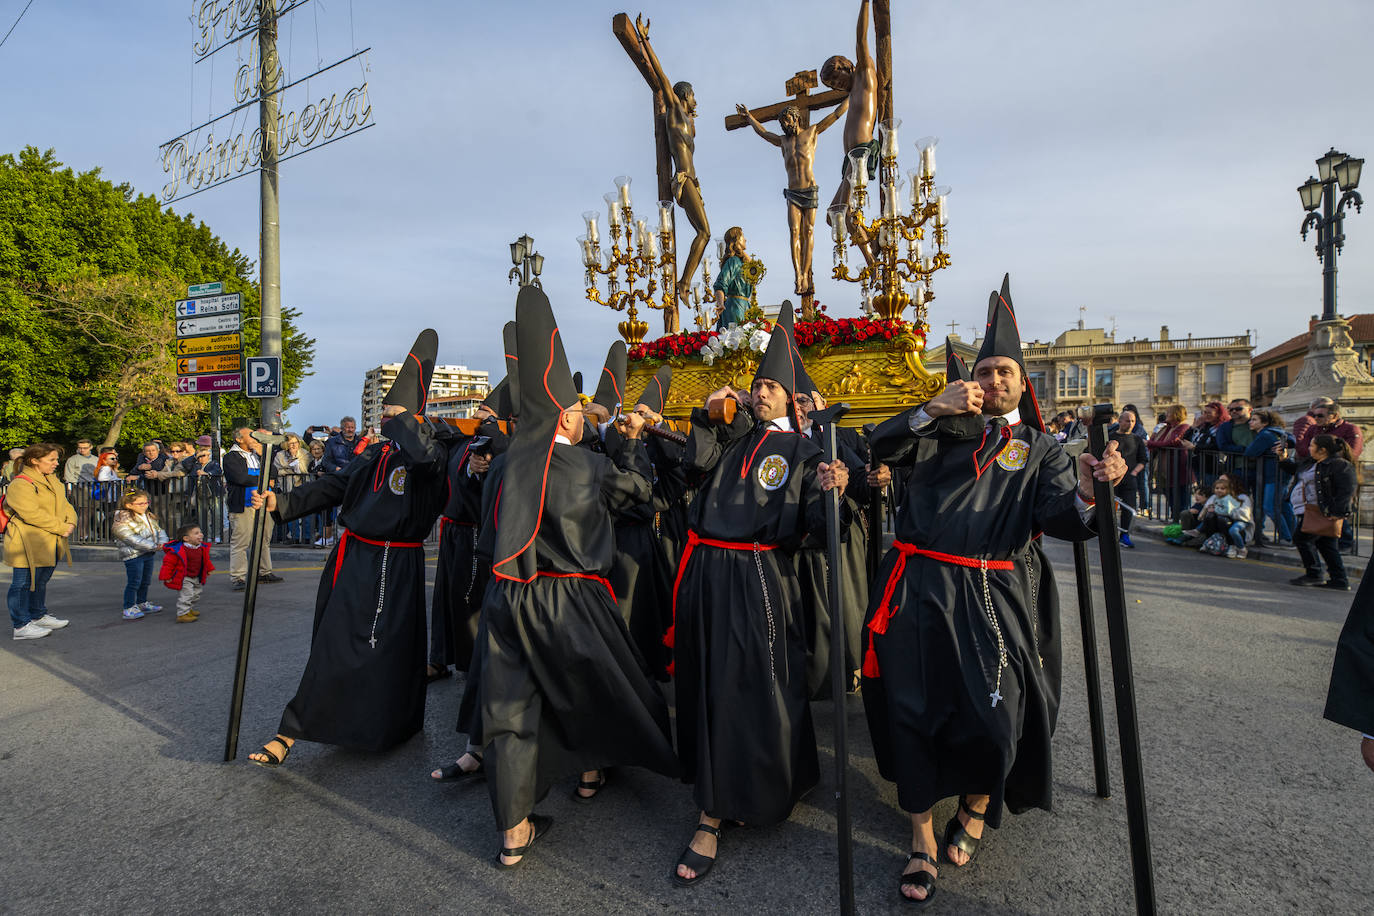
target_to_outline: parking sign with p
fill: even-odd
[[[246,396],[252,398],[272,398],[281,396],[281,357],[249,357],[245,359]]]

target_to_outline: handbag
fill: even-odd
[[[1343,518],[1326,516],[1315,503],[1307,503],[1304,513],[1300,530],[1304,533],[1327,537],[1338,537],[1342,534]]]

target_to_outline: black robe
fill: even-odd
[[[296,694],[285,709],[278,732],[284,736],[372,751],[388,749],[422,729],[424,719],[426,634],[423,543],[444,503],[445,450],[411,414],[390,418],[381,429],[390,442],[372,444],[341,470],[277,495],[276,521],[283,522],[338,506],[338,524],[346,530],[327,559],[318,591],[310,654]]]
[[[852,672],[860,667],[861,633],[868,597],[867,542],[864,507],[870,496],[865,467],[867,459],[855,430],[841,427],[837,429],[837,454],[849,470],[850,480],[844,496],[850,503],[851,521],[842,536],[839,581],[841,602],[846,629],[846,670]],[[808,694],[815,700],[831,696],[830,650],[833,615],[829,607],[827,544],[824,534],[806,543],[797,553],[795,559],[801,590],[804,625],[808,636]],[[827,433],[814,424],[806,434],[823,453],[827,447]]]
[[[1338,640],[1324,713],[1326,719],[1374,736],[1374,575],[1365,575],[1360,583]]]
[[[450,443],[447,476],[447,502],[439,519],[440,537],[431,611],[431,662],[455,666],[462,671],[468,670],[478,626],[478,613],[490,573],[490,563],[478,563],[477,548],[483,481],[488,474],[470,474],[468,466],[472,437],[463,437]]]
[[[546,487],[535,548],[539,572],[528,582],[494,576],[484,608],[487,652],[481,663],[480,714],[489,789],[498,829],[511,829],[526,817],[556,779],[612,765],[639,765],[666,775],[678,774],[671,743],[667,705],[632,643],[607,579],[614,549],[610,512],[650,498],[649,470],[640,443],[631,440],[617,450],[616,461],[582,448],[554,445]],[[505,493],[517,483],[506,476],[500,489]],[[498,492],[497,525],[501,516]]]
[[[672,622],[672,598],[673,572],[658,530],[661,514],[680,506],[685,487],[681,466],[682,446],[660,439],[647,437],[643,446],[652,466],[653,480],[651,500],[623,509],[614,514],[616,554],[609,575],[621,611],[636,646],[653,676],[659,681],[666,681],[671,654],[662,641]]]
[[[1059,703],[1060,667],[1058,602],[1049,565],[1033,536],[1039,533],[1080,541],[1093,536],[1076,503],[1077,474],[1073,461],[1052,437],[1021,424],[1010,428],[1010,440],[979,475],[974,460],[982,435],[969,436],[965,420],[936,421],[913,435],[906,412],[883,423],[871,438],[872,460],[909,469],[905,503],[897,516],[897,541],[971,561],[973,566],[890,550],[872,586],[865,634],[869,647],[864,666],[863,697],[880,773],[897,784],[899,803],[908,812],[924,812],[944,797],[957,794],[990,794],[987,824],[999,826],[1004,804],[1014,812],[1052,805],[1050,741]],[[999,626],[989,622],[980,560],[1011,563],[1011,569],[988,569],[985,582]],[[1007,666],[999,671],[998,630],[1006,649]]]
[[[687,470],[703,476],[689,511],[690,541],[679,568],[674,597],[675,619],[672,634],[676,688],[678,750],[685,781],[694,784],[697,805],[709,815],[760,826],[785,820],[797,800],[818,782],[818,758],[807,692],[807,637],[800,611],[800,590],[793,555],[809,531],[822,538],[825,527],[825,500],[816,473],[821,451],[806,437],[758,425],[742,410],[730,426],[713,425],[703,409],[696,409],[685,459]],[[692,537],[736,544],[736,548],[691,542]]]
[[[475,598],[478,608],[475,635],[459,710],[456,732],[467,735],[469,744],[474,747],[481,747],[483,743],[481,716],[481,693],[482,671],[487,651],[486,609],[497,596],[496,582],[491,575],[495,542],[495,514],[496,500],[503,487],[506,457],[504,453],[494,457],[483,484],[478,535],[475,544],[477,561],[484,583],[483,592]]]

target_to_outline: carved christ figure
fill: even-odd
[[[812,273],[813,232],[819,191],[814,174],[814,161],[816,138],[844,114],[848,104],[847,100],[816,125],[803,126],[801,109],[796,106],[788,106],[778,118],[782,136],[769,132],[743,104],[737,104],[736,109],[748,122],[757,134],[773,145],[781,148],[788,178],[788,187],[782,192],[788,203],[788,222],[795,279],[795,292],[799,295],[814,294],[814,283]]]
[[[662,116],[674,171],[672,186],[674,199],[684,212],[690,225],[696,234],[691,243],[677,286],[677,301],[688,302],[693,278],[710,239],[710,231],[694,163],[696,102],[691,84],[684,81],[670,83],[649,41],[649,23],[636,17],[635,27],[648,61],[663,91],[665,110]]]
[[[869,149],[868,167],[870,180],[877,176],[879,143],[874,137],[878,103],[878,75],[875,61],[869,50],[868,35],[871,1],[862,0],[858,17],[856,40],[856,58],[853,63],[841,55],[832,56],[823,64],[819,79],[829,88],[849,92],[849,107],[843,133],[845,155],[842,165],[842,180],[830,206],[847,203],[849,171],[851,167],[848,153],[865,146]]]

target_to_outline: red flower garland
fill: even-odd
[[[864,317],[833,319],[823,317],[813,321],[794,324],[794,333],[798,346],[803,349],[822,344],[832,346],[853,345],[879,340],[891,340],[907,330],[924,343],[927,329],[895,319],[873,319]],[[683,356],[698,356],[712,337],[718,336],[719,332],[711,330],[666,336],[653,341],[635,345],[628,350],[628,358],[633,361],[649,359],[666,360]]]

